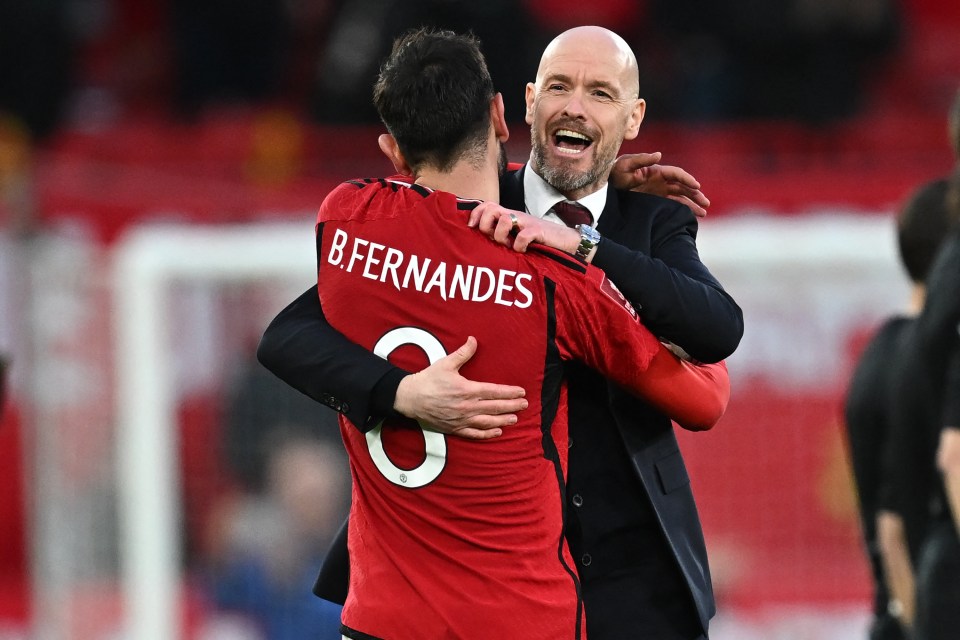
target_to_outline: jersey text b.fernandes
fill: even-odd
[[[343,229],[336,229],[325,261],[330,265],[371,280],[391,285],[398,290],[411,289],[426,294],[439,295],[443,300],[458,299],[474,302],[487,302],[524,309],[530,307],[534,297],[528,287],[534,278],[531,274],[502,269],[494,270],[481,266],[457,264],[451,265],[443,261],[435,261],[410,253],[356,236],[352,237]]]

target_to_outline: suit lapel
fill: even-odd
[[[612,186],[608,186],[606,203],[598,224],[597,229],[602,235],[615,237],[625,224],[626,220],[620,211],[618,192]]]
[[[500,204],[507,208],[521,211],[525,211],[523,183],[523,175],[527,165],[523,165],[519,170],[507,173],[500,179]]]

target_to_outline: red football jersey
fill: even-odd
[[[566,254],[542,248],[523,255],[496,244],[465,224],[469,211],[479,203],[395,180],[359,180],[342,184],[325,199],[318,216],[318,283],[322,306],[329,322],[352,340],[407,370],[418,371],[460,346],[471,335],[478,339],[478,352],[461,370],[470,379],[524,386],[529,406],[499,438],[475,442],[424,430],[412,421],[388,420],[365,434],[341,416],[341,431],[349,456],[353,482],[349,535],[350,587],[342,618],[347,636],[386,638],[519,638],[551,640],[583,637],[585,627],[578,579],[563,534],[567,439],[567,415],[563,361],[580,359],[621,385],[642,391],[645,372],[655,358],[670,357],[603,273]]]

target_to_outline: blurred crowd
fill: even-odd
[[[581,23],[612,27],[632,45],[642,63],[642,93],[663,119],[709,121],[749,118],[793,118],[820,123],[851,115],[859,107],[865,83],[899,45],[903,23],[898,0],[790,0],[785,3],[737,0],[703,3],[692,0],[486,0],[258,0],[193,2],[189,0],[8,0],[0,5],[0,110],[20,119],[38,139],[53,133],[66,119],[105,119],[124,109],[161,108],[186,119],[217,103],[283,104],[325,123],[375,122],[369,94],[378,65],[394,37],[412,26],[430,25],[474,32],[482,41],[495,83],[507,95],[519,95],[545,44],[559,31]],[[522,121],[521,102],[507,101],[508,120]]]

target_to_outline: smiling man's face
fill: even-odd
[[[636,138],[646,103],[638,97],[637,63],[628,46],[616,34],[597,27],[580,27],[561,34],[547,47],[538,70],[536,83],[527,84],[526,93],[526,122],[531,125],[531,165],[537,173],[569,199],[578,199],[597,190],[605,184],[623,140]]]

